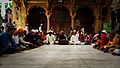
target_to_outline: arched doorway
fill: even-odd
[[[77,14],[75,18],[75,29],[80,30],[82,29],[80,28],[84,28],[85,29],[85,33],[92,33],[94,30],[93,25],[94,21],[94,17],[92,9],[86,6],[82,6],[84,7],[80,7],[77,11]]]
[[[45,10],[43,8],[34,6],[33,7],[29,9],[29,14],[27,18],[29,30],[34,29],[39,29],[39,27],[42,23],[43,24],[42,27],[42,29],[45,33],[47,30],[47,19],[45,14]]]
[[[50,25],[52,25],[49,27],[53,27],[54,31],[57,32],[61,31],[62,30],[66,32],[68,32],[70,30],[71,20],[69,13],[69,10],[65,8],[66,7],[59,5],[61,6],[58,6],[54,8],[53,7],[52,14],[52,15],[50,19],[51,23]]]

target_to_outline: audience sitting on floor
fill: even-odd
[[[104,53],[108,52],[108,50],[113,44],[114,46],[113,42],[114,34],[113,32],[108,32],[107,36],[108,40],[108,41],[107,45],[104,45],[103,52],[106,52]],[[114,40],[114,42],[115,42],[115,41]]]
[[[103,51],[105,53],[110,53],[114,55],[120,55],[120,33],[118,32],[119,33],[111,32],[106,33],[108,34],[104,33],[103,34],[104,30],[101,34],[97,35],[97,41],[96,41],[94,46],[93,47],[93,48]]]
[[[92,47],[94,48],[102,51],[106,53],[110,53],[114,55],[120,55],[120,34],[118,30],[118,33],[112,32],[107,32],[104,30],[103,30],[99,33],[94,35],[93,37],[92,34],[81,34],[81,32],[74,30],[72,32],[71,30],[69,35],[63,31],[62,31],[55,33],[54,31],[50,30],[48,33],[44,34],[44,33],[37,30],[33,29],[27,33],[25,33],[25,30],[21,28],[20,29],[16,29],[12,23],[8,23],[6,24],[6,28],[4,28],[5,31],[4,32],[2,27],[1,29],[0,34],[0,54],[3,53],[14,53],[18,51],[23,51],[23,50],[35,48],[44,44],[53,45],[51,44],[67,45],[80,45],[81,43],[81,41],[86,43],[84,44],[87,45],[91,45],[92,42],[95,42],[95,45]]]

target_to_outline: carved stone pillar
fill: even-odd
[[[72,16],[71,18],[72,22],[71,20],[71,26],[73,30],[75,29],[74,24],[75,26],[75,17]]]
[[[95,30],[95,33],[99,33],[102,29],[102,22],[100,16],[101,15],[100,10],[100,6],[98,4],[95,9],[95,28],[94,26]]]
[[[70,12],[71,20],[71,26],[74,31],[75,28],[75,20],[76,12],[74,13]]]
[[[47,15],[47,31],[49,31],[50,27],[50,15]]]
[[[99,33],[101,30],[102,26],[98,15],[97,17],[96,15],[95,20],[95,33]]]
[[[15,21],[17,19],[16,14],[16,6],[14,1],[12,1],[12,20]]]
[[[50,29],[50,17],[52,13],[51,12],[47,10],[46,14],[47,18],[47,33]]]

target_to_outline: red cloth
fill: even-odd
[[[107,39],[106,34],[103,34],[102,32],[101,37],[101,46],[107,45]]]

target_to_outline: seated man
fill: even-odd
[[[59,36],[58,39],[58,44],[63,45],[68,45],[68,42],[67,37],[64,32],[65,31],[61,31]]]
[[[51,32],[50,30],[46,36],[46,43],[51,45],[54,44],[55,39],[55,35],[54,37],[52,30]]]
[[[17,48],[17,45],[15,43],[13,38],[12,37],[13,34],[16,29],[13,25],[12,23],[8,23],[6,27],[6,32],[2,32],[1,35],[1,40],[0,40],[2,44],[0,50],[1,53],[15,53]]]
[[[37,46],[35,45],[34,45],[30,42],[25,41],[24,38],[24,29],[18,29],[19,37],[19,44],[21,47],[25,49],[34,48]]]
[[[69,43],[73,45],[78,45],[82,43],[79,41],[79,36],[75,34],[77,34],[76,31],[73,31],[73,33],[70,39]]]

